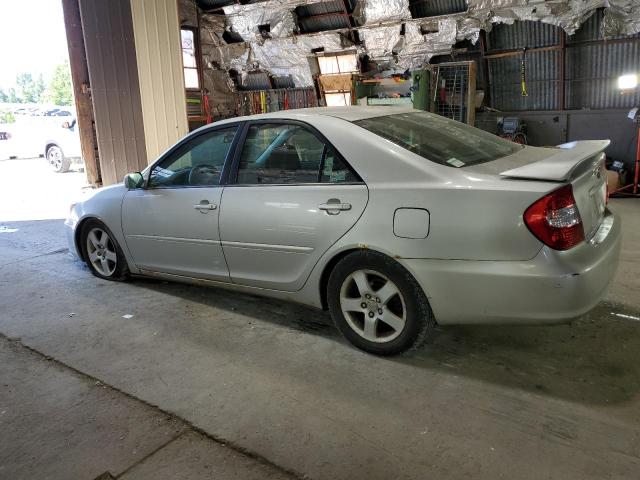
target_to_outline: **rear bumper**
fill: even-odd
[[[413,274],[426,292],[437,321],[442,324],[503,323],[557,323],[580,317],[592,309],[602,298],[616,271],[621,245],[620,218],[608,212],[593,241],[564,252],[555,251],[546,247],[542,248],[536,257],[528,261],[482,261],[405,259],[401,261]]]

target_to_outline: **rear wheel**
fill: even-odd
[[[83,226],[81,234],[82,247],[85,261],[92,272],[97,277],[110,280],[121,281],[125,280],[129,277],[129,272],[125,257],[121,249],[106,226],[97,220],[89,220]]]
[[[330,312],[336,325],[343,335],[355,346],[365,351],[380,355],[393,355],[420,346],[436,324],[424,292],[410,273],[398,263],[383,255],[373,252],[357,252],[347,256],[338,263],[330,275],[327,294]]]
[[[46,157],[48,162],[51,166],[55,172],[62,173],[69,171],[71,163],[70,159],[65,157],[63,151],[58,145],[52,145],[47,148]]]

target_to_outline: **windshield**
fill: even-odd
[[[433,162],[453,167],[462,167],[490,161],[510,155],[520,150],[523,146],[510,142],[485,131],[433,114],[425,112],[409,112],[365,119],[353,123],[376,134]]]

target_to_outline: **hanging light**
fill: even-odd
[[[618,89],[623,90],[631,90],[636,88],[638,84],[638,74],[626,74],[618,77]]]

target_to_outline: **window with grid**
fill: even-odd
[[[358,67],[357,58],[355,53],[348,53],[346,54],[327,55],[317,57],[319,68],[321,75],[340,75],[358,73]],[[325,101],[327,106],[340,106],[351,105],[351,90],[324,90]]]
[[[195,38],[195,34],[194,30],[188,29],[181,29],[181,42],[182,50],[183,66],[185,85],[186,89],[199,89],[200,85],[198,71]]]

